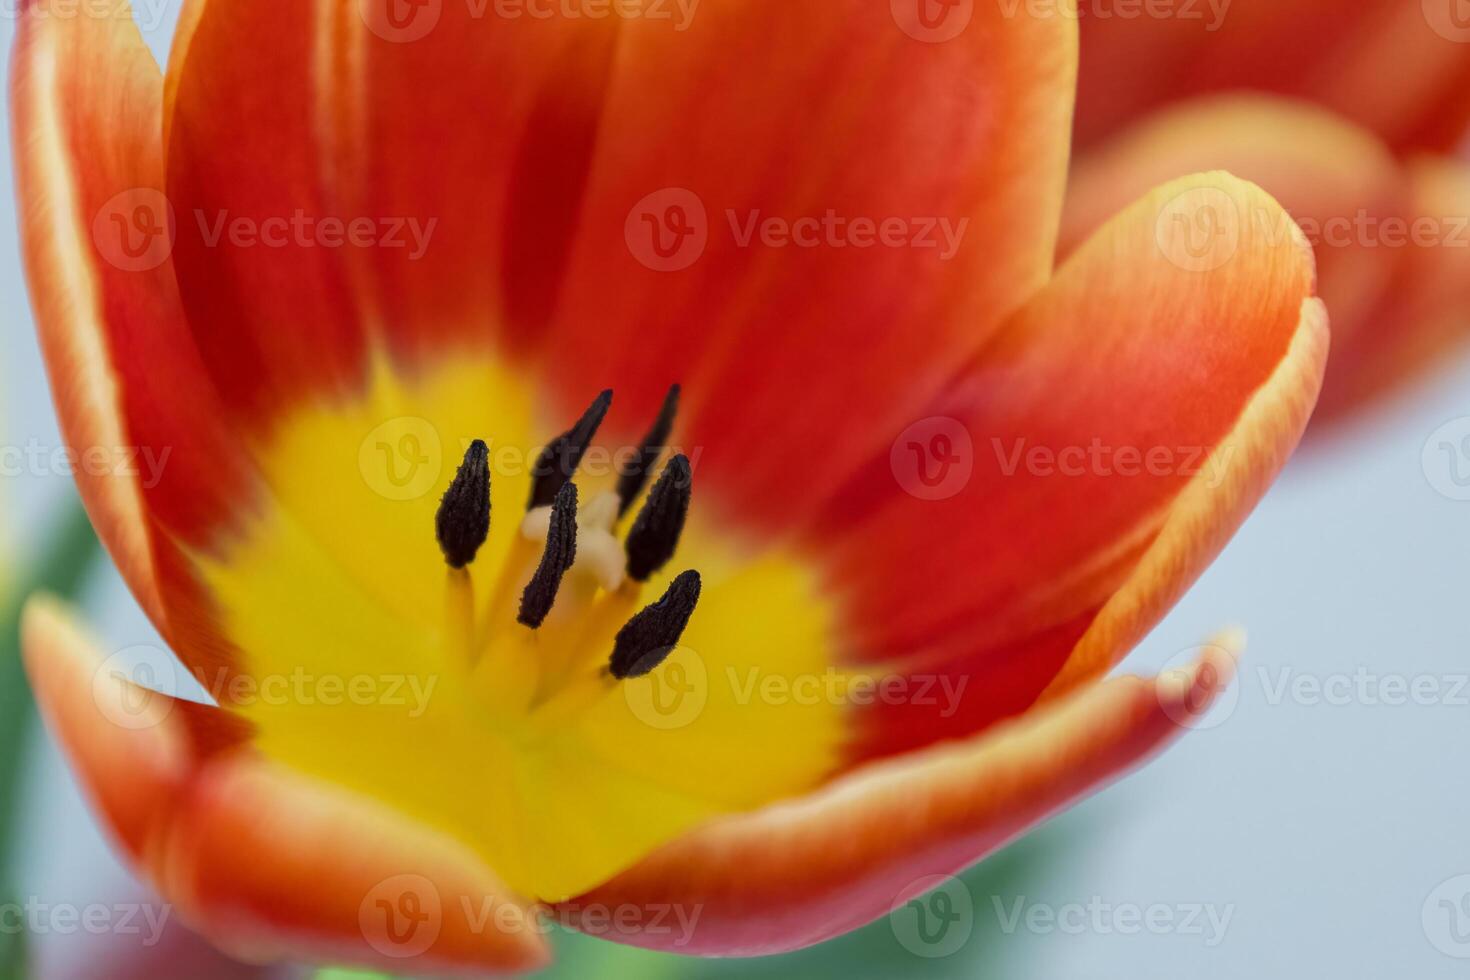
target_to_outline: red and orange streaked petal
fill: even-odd
[[[669,845],[568,907],[573,916],[582,907],[671,907],[699,912],[695,927],[686,934],[673,930],[625,933],[612,938],[634,945],[698,955],[757,956],[798,949],[854,930],[914,897],[914,886],[933,876],[958,873],[1064,807],[1113,780],[1164,746],[1204,712],[1234,675],[1233,651],[1211,645],[1194,666],[1150,680],[1131,676],[1109,680],[972,740],[933,747],[859,770],[806,797],[714,824]]]
[[[1375,330],[1368,317],[1375,314],[1404,249],[1392,244],[1407,231],[1411,191],[1409,175],[1384,144],[1370,132],[1315,105],[1267,95],[1225,95],[1182,101],[1146,118],[1081,154],[1072,169],[1060,253],[1067,256],[1113,213],[1161,181],[1204,170],[1221,169],[1266,188],[1305,230],[1316,254],[1319,296],[1331,314],[1335,355],[1329,367],[1329,376],[1347,362],[1360,334]]]
[[[162,77],[130,16],[93,17],[57,14],[45,0],[25,6],[18,28],[13,85],[17,182],[23,204],[22,240],[37,323],[65,438],[77,453],[129,451],[158,467],[84,467],[79,488],[100,533],[142,604],[187,660],[218,663],[228,655],[222,644],[196,649],[197,624],[207,619],[174,542],[208,549],[234,513],[251,506],[255,489],[250,465],[224,425],[183,319],[170,255],[160,133]]]
[[[216,0],[194,10],[169,67],[169,193],[190,220],[182,227],[178,258],[185,299],[203,354],[230,408],[261,428],[285,405],[361,389],[375,344],[405,356],[509,341],[516,289],[532,288],[511,264],[529,258],[542,237],[564,237],[576,202],[605,62],[618,19],[511,17],[471,4],[414,5],[407,29],[386,18],[387,1],[282,4]],[[318,221],[367,222],[372,234],[331,247],[317,242]],[[280,232],[284,246],[267,248],[230,236],[227,221]],[[299,214],[312,225],[305,231],[281,231],[280,222]],[[527,270],[543,276],[555,272],[554,255],[542,263]],[[533,198],[542,205],[534,214],[517,215]],[[424,234],[411,239],[409,220]]]
[[[1067,3],[1040,13],[977,3],[967,27],[947,43],[924,43],[899,28],[890,5],[859,0],[704,4],[684,33],[637,20],[625,25],[590,174],[587,197],[545,354],[548,374],[564,372],[574,392],[605,381],[625,391],[635,419],[651,415],[670,379],[686,384],[686,438],[704,451],[700,470],[722,491],[725,511],[792,527],[939,382],[1048,277],[1068,150],[1076,27]],[[830,214],[846,221],[926,221],[935,247],[855,247],[844,232],[810,227]],[[666,271],[650,266],[653,227],[680,207],[691,217],[693,251]],[[758,222],[808,220],[807,247],[766,246]],[[943,220],[959,238],[952,256],[934,222]]]
[[[1448,362],[1470,339],[1470,164],[1458,159],[1425,156],[1412,159],[1404,165],[1410,195],[1404,221],[1380,249],[1391,264],[1391,277],[1344,343],[1334,343],[1334,355],[1317,416],[1326,424],[1346,418]]]
[[[1424,4],[1397,0],[1363,0],[1348,7],[1326,0],[1236,0],[1228,4],[1200,4],[1195,16],[1084,17],[1081,74],[1078,97],[1078,140],[1085,148],[1172,100],[1231,90],[1265,91],[1314,101],[1375,132],[1396,149],[1449,150],[1463,138],[1470,111],[1470,31],[1452,19],[1453,3]]]
[[[47,723],[62,743],[84,788],[112,831],[139,868],[193,926],[234,955],[253,961],[299,958],[391,969],[403,967],[402,952],[413,951],[415,969],[514,972],[544,966],[548,951],[526,903],[507,892],[493,873],[455,842],[355,794],[301,777],[267,761],[243,743],[250,732],[218,710],[139,689],[122,677],[108,676],[103,655],[66,610],[45,599],[33,602],[24,618],[23,643],[27,670]],[[373,901],[398,903],[407,893],[435,916],[432,941],[422,951],[395,942]],[[476,916],[486,907],[496,910],[481,922]]]
[[[624,410],[612,424],[634,438],[671,381],[686,383],[687,435],[709,449],[704,466],[727,474],[732,507],[761,504],[767,518],[794,520],[790,465],[818,437],[835,459],[797,487],[813,499],[841,475],[840,453],[860,454],[880,424],[912,408],[916,391],[942,377],[1047,276],[1065,178],[1076,21],[1063,13],[1010,17],[985,6],[952,44],[927,44],[905,33],[887,8],[863,2],[705,5],[685,24],[659,18],[476,17],[461,5],[434,5],[423,36],[391,38],[343,4],[292,8],[219,0],[205,6],[171,70],[170,192],[183,212],[265,219],[295,210],[436,223],[427,252],[210,247],[185,226],[178,251],[186,304],[211,371],[232,406],[269,418],[291,401],[364,383],[366,353],[377,342],[412,366],[470,345],[537,362],[559,413],[571,411],[602,386],[616,387]],[[952,262],[932,248],[739,248],[727,217],[819,218],[828,211],[863,221],[944,219],[963,232]],[[703,203],[709,240],[699,260],[682,273],[658,272],[640,262],[626,229],[639,201],[668,188],[686,188]],[[245,38],[274,37],[265,67]],[[765,111],[774,98],[790,111]]]
[[[844,605],[848,645],[860,659],[972,685],[948,717],[913,703],[875,706],[862,714],[858,755],[885,754],[968,733],[1028,708],[1061,672],[1071,681],[1096,674],[1125,653],[1199,574],[1247,515],[1301,436],[1317,393],[1326,353],[1326,317],[1313,292],[1313,262],[1305,239],[1275,201],[1255,186],[1216,172],[1185,178],[1157,188],[1107,224],[1062,267],[1053,283],[1016,316],[945,394],[929,404],[915,430],[889,432],[895,451],[876,460],[831,506],[812,543],[829,555],[833,587]],[[953,480],[930,491],[917,482],[905,437],[926,453],[936,433],[949,436]],[[1130,608],[1127,625],[1097,626],[1099,616],[1120,614],[1116,602]],[[1109,636],[1103,656],[1091,652],[1099,629]]]

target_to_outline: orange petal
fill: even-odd
[[[285,772],[240,745],[246,734],[216,710],[142,690],[112,671],[93,641],[82,633],[68,612],[49,600],[36,600],[27,609],[22,630],[26,666],[44,716],[65,749],[88,795],[134,863],[195,928],[238,957],[252,960],[307,959],[399,971],[521,971],[543,966],[548,956],[540,930],[525,904],[507,893],[490,871],[456,842],[355,795]]]
[[[714,824],[666,847],[588,895],[567,904],[575,924],[577,908],[669,908],[686,911],[692,928],[615,934],[612,938],[634,945],[700,955],[768,955],[808,946],[857,928],[913,898],[914,887],[932,876],[958,873],[1044,819],[1119,776],[1173,739],[1208,709],[1216,694],[1230,684],[1235,660],[1224,648],[1211,646],[1193,667],[1151,680],[1125,676],[1102,683],[974,740],[931,748],[860,769],[810,796]]]
[[[1470,164],[1451,158],[1422,157],[1410,161],[1405,168],[1411,196],[1404,222],[1380,236],[1380,250],[1393,265],[1391,277],[1350,335],[1334,343],[1334,355],[1317,416],[1327,423],[1340,420],[1452,361],[1450,355],[1470,341]]]
[[[1227,95],[1184,101],[1152,115],[1081,154],[1072,169],[1059,252],[1067,256],[1117,211],[1160,182],[1216,168],[1257,184],[1273,195],[1306,232],[1317,256],[1318,294],[1331,313],[1339,355],[1347,334],[1376,299],[1392,270],[1393,254],[1379,244],[1375,234],[1403,211],[1408,192],[1405,177],[1389,150],[1372,134],[1315,105],[1264,95]]]
[[[120,23],[110,18],[74,18],[76,31],[61,31],[64,19],[38,15],[32,4],[21,19],[14,60],[15,164],[22,212],[21,229],[32,300],[65,439],[74,447],[128,445],[113,376],[101,338],[100,283],[109,278],[90,239],[90,209],[73,204],[73,184],[97,184],[100,159],[85,171],[68,163],[75,158],[73,130],[89,131],[101,119],[87,112],[89,102],[69,99],[83,93],[76,66],[85,63],[93,79],[110,79],[116,88],[111,124],[140,143],[152,118],[145,85],[137,82],[148,56],[130,21]],[[165,622],[155,580],[141,494],[136,480],[84,475],[78,481],[84,502],[102,539],[133,590],[156,623]],[[129,155],[127,138],[118,155]]]
[[[63,432],[79,458],[78,483],[90,514],[137,597],[166,636],[190,632],[179,620],[197,620],[197,604],[187,581],[169,570],[178,564],[173,537],[207,548],[218,530],[254,491],[248,465],[225,428],[182,319],[167,233],[170,210],[162,191],[160,116],[162,78],[125,5],[109,17],[79,16],[41,0],[26,5],[18,28],[13,81],[17,183],[23,204],[22,235],[31,297]]]
[[[546,356],[575,393],[614,383],[630,420],[650,417],[670,380],[685,383],[684,438],[703,448],[701,479],[720,488],[732,510],[793,524],[877,446],[884,430],[913,411],[1047,277],[1066,165],[1076,26],[1067,4],[1047,11],[984,3],[941,9],[955,35],[943,43],[908,13],[918,6],[857,0],[747,0],[701,6],[686,32],[632,20],[623,30],[582,215]],[[672,248],[671,221],[682,213],[695,233],[664,263],[653,238]]]
[[[250,425],[264,426],[275,411],[315,392],[348,390],[362,382],[369,349],[378,341],[397,353],[510,340],[512,287],[559,269],[550,239],[566,238],[596,117],[597,100],[618,18],[502,16],[497,8],[461,3],[400,4],[395,0],[274,5],[245,0],[213,0],[191,9],[169,67],[169,195],[190,220],[181,225],[177,254],[183,298],[206,361],[228,404]],[[510,277],[512,261],[528,262],[526,274]]]
[[[406,249],[243,248],[182,228],[178,256],[184,300],[211,371],[230,404],[255,425],[312,388],[338,389],[360,381],[365,351],[376,340],[408,360],[494,343],[513,355],[540,356],[558,419],[605,386],[617,388],[619,410],[608,426],[637,439],[672,381],[685,382],[684,437],[708,449],[699,466],[732,497],[785,521],[840,479],[844,455],[859,460],[882,424],[906,412],[1049,274],[1065,174],[1076,51],[1076,21],[1062,11],[1014,16],[977,3],[955,38],[940,45],[886,5],[858,0],[793,5],[777,0],[702,5],[652,4],[640,17],[503,16],[464,4],[393,5],[411,18],[400,28],[358,15],[389,6],[387,0],[276,9],[248,0],[211,0],[197,18],[171,74],[170,193],[182,212],[263,220],[295,211],[437,223],[422,257]],[[671,271],[633,237],[640,206],[687,201],[698,197],[704,248],[688,268]],[[742,246],[743,227],[765,220],[817,222],[815,247],[769,245],[758,231]],[[819,438],[832,458],[794,485],[789,476]],[[843,225],[834,233],[819,227],[830,211]]]
[[[1455,19],[1455,0],[1360,0],[1348,7],[1333,0],[1236,0],[1227,4],[1199,4],[1191,16],[1084,17],[1078,128],[1079,145],[1088,146],[1171,100],[1233,89],[1267,91],[1315,101],[1378,133],[1394,148],[1450,149],[1463,137],[1470,107],[1470,28]]]
[[[846,600],[847,645],[861,659],[958,683],[974,678],[956,709],[945,717],[917,698],[864,710],[859,754],[887,753],[969,733],[1028,708],[1056,677],[1092,676],[1123,655],[1199,575],[1254,506],[1300,437],[1318,390],[1326,349],[1326,318],[1313,293],[1312,254],[1284,211],[1259,188],[1224,174],[1207,174],[1164,184],[1113,219],[1063,266],[1053,283],[1018,315],[962,377],[907,428],[887,433],[892,447],[836,500],[810,546],[829,556],[833,585]],[[1131,611],[1126,629],[1111,619],[1119,603]],[[1092,637],[1108,636],[1101,657]]]
[[[1318,299],[1304,300],[1301,317],[1287,352],[1268,380],[1250,397],[1230,432],[1214,447],[1211,459],[1174,499],[1156,536],[1133,568],[1127,583],[1110,597],[1071,652],[1043,699],[1059,696],[1108,670],[1148,634],[1215,558],[1269,488],[1301,438],[1315,407],[1328,354],[1329,339],[1326,309]],[[1224,475],[1218,484],[1208,475],[1214,471]]]

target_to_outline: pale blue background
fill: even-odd
[[[1450,959],[1432,947],[1421,924],[1421,905],[1438,882],[1470,871],[1469,708],[1272,704],[1259,672],[1350,673],[1358,668],[1441,680],[1470,673],[1470,506],[1435,493],[1420,463],[1425,440],[1443,421],[1470,414],[1470,367],[1461,363],[1365,425],[1301,455],[1220,561],[1125,666],[1140,670],[1156,667],[1225,624],[1244,623],[1252,633],[1236,708],[1216,727],[1192,734],[1158,762],[1080,806],[1049,835],[1069,842],[1021,894],[1037,902],[1202,903],[1235,907],[1224,941],[1210,950],[1199,936],[1017,934],[1006,939],[1004,976],[1020,978],[1175,978],[1466,976],[1470,962]],[[108,856],[57,754],[48,748],[34,764],[31,813],[24,831],[24,889],[54,901],[84,902],[126,891],[126,878]],[[0,292],[5,320],[0,337],[4,442],[58,444],[19,271],[12,201],[0,197]],[[110,648],[157,640],[111,571],[88,605]],[[25,477],[0,484],[23,535],[70,489],[66,477]],[[165,51],[177,4],[139,3],[155,49]],[[15,0],[4,0],[3,42],[8,56]],[[953,975],[964,958],[911,965]],[[66,951],[47,948],[47,962],[57,969]],[[987,898],[979,897],[978,915],[995,916]],[[9,147],[0,159],[9,186]]]

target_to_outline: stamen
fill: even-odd
[[[544,448],[531,471],[534,479],[527,510],[552,505],[564,485],[570,481],[597,432],[611,405],[613,394],[612,390],[604,390],[573,427]]]
[[[701,590],[701,577],[697,571],[686,571],[676,578],[659,601],[645,608],[630,619],[617,634],[608,671],[619,680],[646,676],[662,664],[677,646],[697,605]]]
[[[436,516],[436,536],[446,561],[452,569],[461,569],[470,564],[488,537],[490,524],[490,480],[488,448],[485,442],[477,439],[470,445],[454,478],[441,500]]]
[[[576,555],[577,515],[577,487],[568,481],[559,490],[553,503],[546,544],[541,563],[523,593],[518,620],[521,624],[536,630],[542,625],[552,609],[564,575],[574,564]]]
[[[626,545],[628,575],[636,581],[644,582],[666,565],[673,556],[687,519],[692,493],[692,470],[688,458],[682,454],[673,458],[650,493],[629,534]]]
[[[452,568],[447,570],[446,597],[446,634],[450,649],[462,664],[473,664],[475,651],[474,614],[474,588],[470,570],[466,568]]]
[[[657,418],[642,442],[637,458],[620,471],[617,491],[620,502],[619,517],[624,516],[636,500],[646,484],[658,459],[667,443],[676,417],[681,391],[680,385],[674,383],[667,394]]]

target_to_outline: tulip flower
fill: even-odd
[[[1289,219],[1259,187],[1219,172],[1172,180],[1125,207],[1055,270],[1077,60],[1076,16],[980,5],[951,28],[869,0],[706,2],[687,23],[657,18],[655,5],[542,15],[472,5],[213,0],[189,5],[162,74],[127,19],[61,16],[34,0],[20,17],[13,99],[26,263],[44,354],[69,444],[136,446],[168,461],[150,477],[80,469],[79,484],[100,535],[173,654],[216,703],[192,703],[156,664],[147,690],[56,601],[36,599],[24,624],[25,663],[49,723],[123,853],[187,921],[232,954],[425,971],[529,970],[545,963],[547,918],[623,943],[700,955],[763,955],[812,945],[879,917],[933,876],[956,872],[1138,763],[1191,724],[1232,669],[1228,642],[1159,677],[1100,679],[1174,604],[1250,512],[1302,435],[1318,392],[1328,338],[1310,250],[1300,234],[1199,235],[1220,206]]]
[[[1316,418],[1337,421],[1395,392],[1449,359],[1470,335],[1470,168],[1462,149],[1470,120],[1470,26],[1459,0],[1367,0],[1347,6],[1315,0],[1237,0],[1229,4],[1165,4],[1160,15],[1104,16],[1097,2],[1083,8],[1076,161],[1063,233],[1063,254],[1084,240],[1114,209],[1161,180],[1217,167],[1258,183],[1281,201],[1316,246],[1322,297],[1333,314],[1334,354]]]

